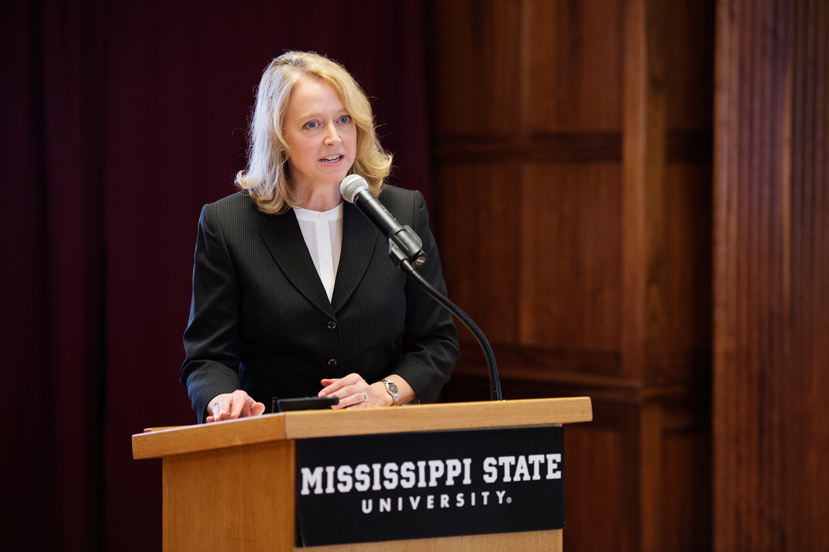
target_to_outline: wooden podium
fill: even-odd
[[[284,551],[303,550],[295,547],[296,521],[296,440],[344,436],[397,433],[557,425],[592,420],[592,409],[589,397],[425,405],[395,408],[303,411],[273,414],[212,424],[148,430],[132,437],[134,459],[161,458],[163,463],[163,550],[170,552],[220,550],[224,552],[261,550]],[[562,530],[550,530],[308,547],[317,552],[384,551],[475,551],[532,550],[558,551],[562,550]]]

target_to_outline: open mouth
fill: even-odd
[[[320,160],[321,162],[326,163],[335,163],[343,159],[345,157],[342,155],[331,155],[333,156],[328,156],[321,159]]]

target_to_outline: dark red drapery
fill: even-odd
[[[130,435],[150,426],[194,423],[185,389],[176,379],[183,355],[181,336],[187,319],[196,224],[201,205],[233,192],[233,174],[245,166],[245,128],[259,75],[271,58],[289,49],[315,50],[346,64],[372,99],[384,147],[397,154],[393,182],[428,194],[429,177],[417,1],[368,0],[344,4],[331,1],[214,2],[210,1],[141,2],[90,0],[15,0],[0,7],[0,40],[2,44],[2,146],[0,150],[0,307],[7,396],[12,398],[2,425],[4,490],[3,547],[12,550],[158,550],[161,542],[161,489],[159,461],[132,461]]]

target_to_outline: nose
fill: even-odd
[[[337,131],[334,124],[327,125],[324,141],[325,145],[334,145],[338,144],[341,140]]]

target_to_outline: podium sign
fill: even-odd
[[[535,426],[530,427],[442,431],[298,439],[296,447],[296,502],[299,533],[298,545],[311,546],[483,534],[551,530],[564,528],[563,433],[561,426]]]

